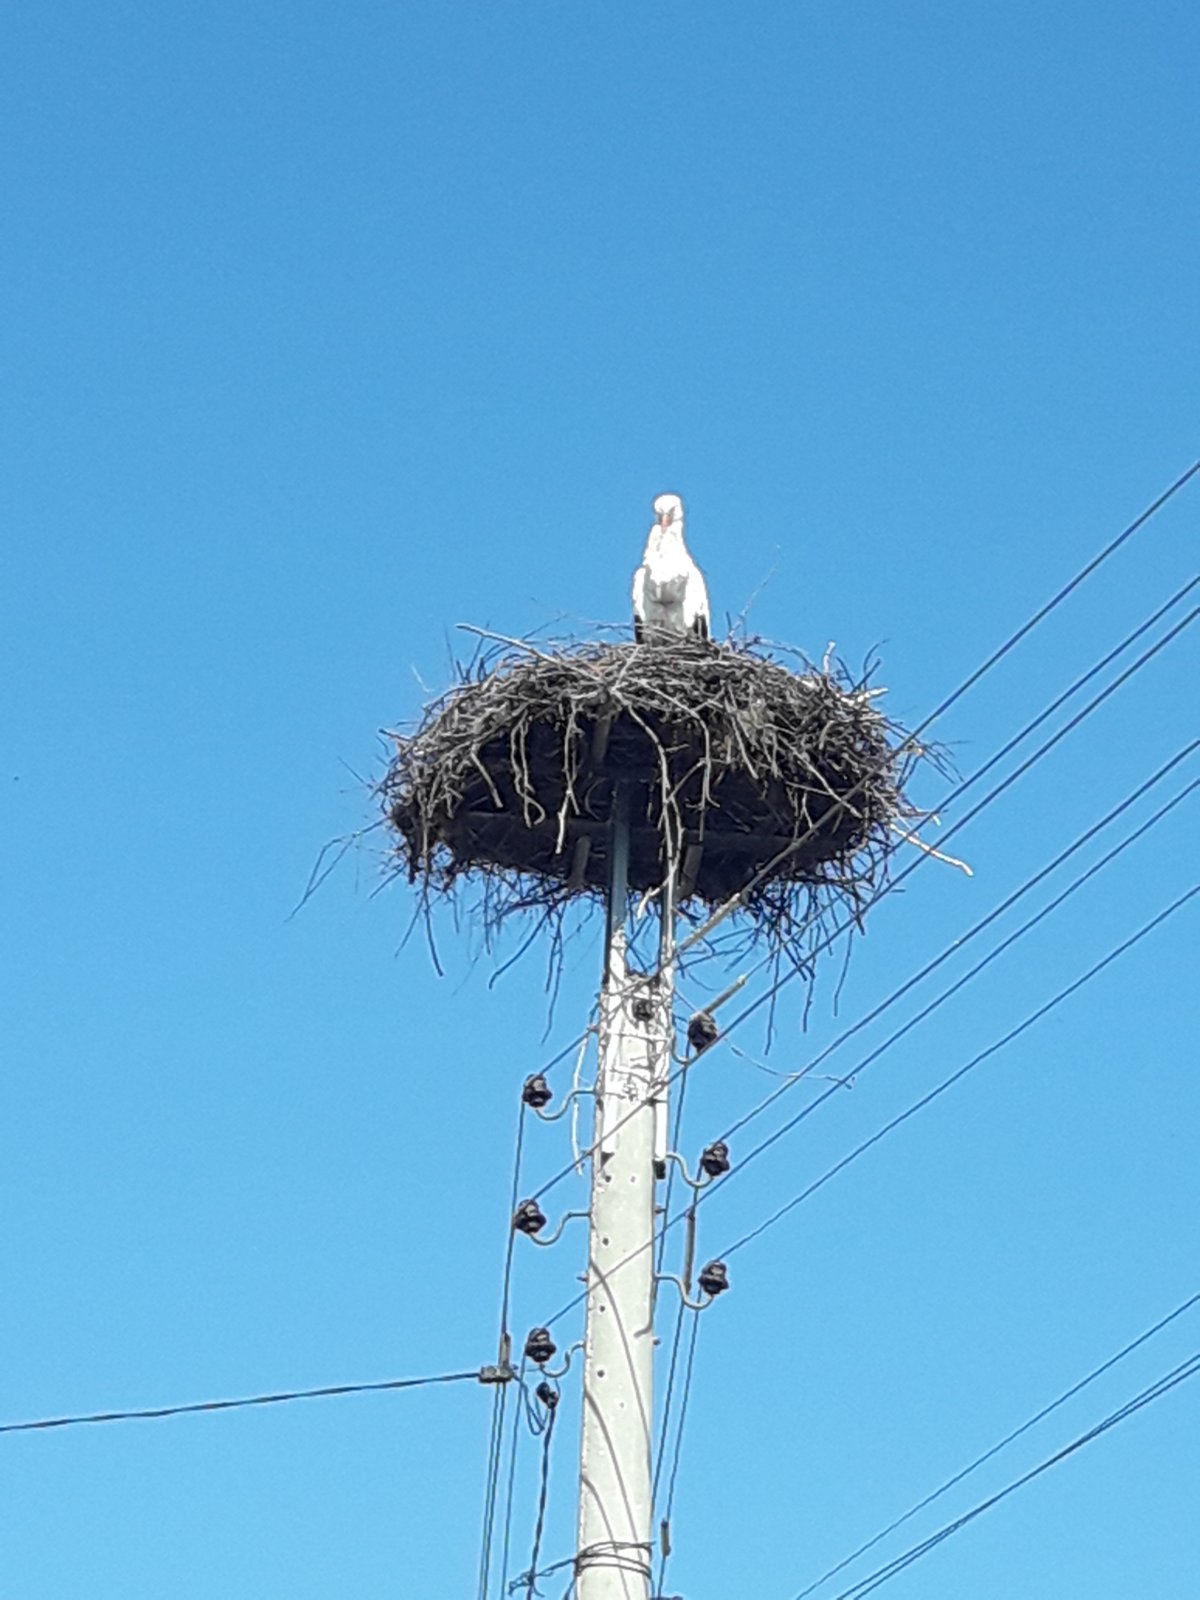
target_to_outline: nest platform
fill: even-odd
[[[603,891],[608,881],[613,797],[623,789],[631,821],[629,884],[637,892],[656,891],[674,865],[676,903],[712,906],[744,891],[746,911],[766,927],[776,918],[781,942],[818,890],[855,899],[877,883],[897,838],[892,824],[915,814],[903,795],[908,770],[919,752],[876,705],[881,692],[837,669],[797,671],[750,643],[715,644],[681,637],[667,641],[550,646],[502,645],[482,655],[449,691],[430,705],[413,733],[392,735],[396,750],[380,791],[400,870],[432,891],[450,891],[464,874],[482,874],[511,908],[550,907]]]

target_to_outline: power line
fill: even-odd
[[[508,1586],[510,1594],[523,1586],[531,1597],[536,1593],[536,1579],[548,1500],[550,1452],[559,1399],[557,1390],[543,1384],[553,1399],[542,1397],[549,1411],[543,1432],[538,1505],[530,1562],[527,1573]]]
[[[951,827],[938,843],[940,849],[982,810],[1004,792],[1152,659],[1200,616],[1200,606],[1190,612],[1102,690]],[[914,861],[872,897],[860,911],[819,943],[809,956],[810,961],[830,946],[842,932],[887,894],[891,893],[929,857],[923,856]],[[738,1027],[799,975],[800,968],[792,968],[740,1012],[725,1029],[726,1034]],[[769,1099],[775,1099],[792,1085],[782,1085]],[[967,781],[974,782],[979,773]],[[1025,737],[1026,728],[1018,738]]]
[[[789,1083],[807,1074],[837,1047],[868,1024],[990,924],[1137,801],[1200,746],[1199,740],[1191,742],[1028,880],[857,1023],[845,1031],[800,1073],[789,1075]],[[856,1073],[882,1053],[1089,880],[1185,799],[1200,783],[1198,778],[1085,872],[1035,916],[996,947],[977,965],[914,1017],[854,1069]],[[685,1308],[681,1303],[674,1330],[655,1466],[653,1491],[656,1502],[669,1427]],[[834,1085],[787,1126],[790,1127],[850,1080],[849,1076],[832,1080]],[[660,1261],[667,1231],[673,1223],[665,1222],[658,1234]],[[733,1131],[749,1120],[747,1116]]]
[[[1168,502],[1200,469],[1198,460],[1072,579],[929,714],[908,737],[907,743],[917,738],[1106,559]],[[1195,588],[1200,579],[1193,577],[1123,640],[1070,685],[951,794],[946,804],[952,803],[1068,700]],[[1195,609],[1103,691],[952,828],[942,842],[961,829],[1059,741],[1200,614]],[[810,953],[810,961],[830,947],[861,915],[894,889],[929,857],[921,856],[875,894],[855,916],[842,923]],[[774,996],[783,985],[797,974],[794,970],[783,977],[726,1028],[726,1034]],[[577,1168],[575,1161],[555,1174],[532,1197],[539,1199]],[[668,1088],[686,1072],[687,1063],[666,1083]],[[851,790],[834,804],[841,809],[856,791]],[[816,832],[813,827],[789,848],[794,848]],[[560,1061],[571,1047],[554,1058]]]
[[[1200,740],[1193,740],[1132,792],[997,905],[855,1023],[843,1030],[800,1071],[786,1076],[786,1085],[776,1089],[737,1121],[722,1135],[727,1141],[776,1101],[786,1088],[808,1076],[848,1040],[888,1010],[897,1001],[970,942],[1147,793],[1171,771],[1200,747]],[[1193,783],[1073,884],[1069,894],[1170,811],[1197,786]],[[996,948],[984,963],[970,971],[968,979],[1011,943],[1011,938]],[[1037,921],[1061,901],[1062,896],[1038,914]],[[841,1087],[851,1074],[835,1079],[834,1087]],[[812,1109],[828,1096],[827,1092],[807,1109]],[[954,992],[954,988],[945,991],[944,999]]]
[[[525,1126],[528,1103],[522,1098],[516,1135],[502,1282],[499,1345],[501,1363],[511,1361],[511,1291],[516,1231],[510,1224],[519,1200]],[[489,1446],[483,1541],[480,1571],[480,1600],[487,1600],[490,1589],[491,1553],[499,1489],[499,1475],[503,1451],[504,1404],[503,1393],[508,1384],[501,1384],[493,1414],[493,1429]],[[513,1413],[505,1495],[500,1570],[502,1584],[507,1574],[511,1539],[520,1430],[521,1408],[517,1406]],[[574,1040],[546,1062],[534,1076],[544,1076],[563,1060],[578,1050],[598,1028],[591,1022]],[[523,1356],[516,1380],[524,1392],[526,1360]]]
[[[479,1600],[488,1600],[491,1588],[490,1578],[500,1463],[503,1444],[504,1416],[507,1384],[497,1384],[493,1402],[485,1482],[485,1493],[480,1552],[479,1576],[477,1594]]]
[[[970,930],[966,936],[950,945],[938,958],[890,996],[857,1024],[846,1030],[800,1072],[792,1075],[770,1092],[766,1097],[727,1129],[721,1136],[726,1141],[771,1106],[784,1094],[788,1092],[811,1071],[811,1069],[824,1060],[850,1036],[875,1018],[918,981],[973,936],[998,915],[1031,887],[1058,863],[1054,862],[1026,884],[1013,896],[980,923]],[[1041,745],[1036,751],[994,788],[951,828],[945,838],[946,840],[970,821],[982,810],[1022,776],[1032,765],[1043,757],[1061,739],[1096,709],[1106,699],[1131,676],[1139,670],[1180,632],[1200,615],[1200,608],[1194,608],[1187,616],[1166,634],[1161,637],[1149,650],[1145,652],[1121,674],[1108,685],[1048,740]],[[766,1141],[740,1160],[737,1170],[743,1170],[746,1165],[772,1143],[789,1131],[801,1120],[826,1100],[841,1084],[835,1084],[828,1090],[778,1130]],[[746,1008],[724,1029],[724,1037],[728,1037],[729,1033],[763,1004],[768,1002],[778,990],[797,975],[799,969],[794,969],[786,974]],[[1195,749],[1197,741],[1193,742],[1174,758],[1131,797],[1091,831],[1095,832],[1114,816],[1122,810],[1148,786],[1159,779],[1162,775]],[[920,857],[868,901],[864,910],[869,908],[893,890],[927,858]],[[818,954],[836,939],[848,924],[844,925],[819,944],[813,954]],[[992,758],[989,762],[960,787],[959,793],[979,776],[982,771],[987,770],[987,766],[993,765],[996,758]],[[1017,736],[1018,742],[1033,727],[1044,718],[1045,712]],[[872,1059],[901,1035],[897,1033],[867,1060]],[[995,951],[988,959],[992,959],[1012,941],[1011,937]],[[1094,674],[1094,668],[1072,687],[1076,688]],[[967,979],[963,979],[945,994],[942,999],[946,998]],[[967,977],[971,977],[985,965],[986,961],[975,968]],[[1069,848],[1059,860],[1065,859],[1072,852]],[[919,1015],[915,1021],[928,1014],[930,1007]],[[1141,829],[1130,838],[1129,843],[1145,829]],[[687,1063],[673,1078],[686,1071]],[[860,1064],[854,1071],[859,1071],[864,1063]],[[1031,921],[1022,932],[1033,925]],[[1194,587],[1195,580],[1186,587]],[[1180,795],[1172,805],[1184,797]],[[914,1024],[910,1022],[902,1032]],[[1040,920],[1043,911],[1034,921]],[[1158,820],[1157,815],[1149,825]],[[1085,842],[1088,834],[1079,843]],[[941,1004],[940,998],[935,1004]],[[671,1226],[669,1222],[663,1227]],[[1144,627],[1137,632],[1144,631]],[[710,1189],[705,1193],[712,1193]],[[545,1192],[544,1188],[539,1194]],[[1054,904],[1061,903],[1057,900]],[[1190,789],[1183,793],[1189,793]]]
[[[1148,520],[1200,470],[1198,460],[1035,614],[1015,632],[924,719],[904,740],[901,748],[914,745],[918,737],[1041,621]],[[744,900],[750,890],[815,833],[821,824],[814,824],[806,833],[764,866],[734,898]],[[850,800],[860,793],[866,781],[865,776],[837,799],[828,815],[846,809]],[[1193,581],[1113,653],[1118,653],[1195,585]],[[992,759],[999,760],[1034,727],[1036,722]],[[703,928],[684,941],[684,947],[703,935]],[[1065,694],[1064,699],[1085,681],[1089,674]],[[972,778],[956,792],[960,793],[976,778]],[[1099,671],[1111,656],[1092,670]],[[1043,714],[1050,715],[1061,700]],[[986,766],[975,777],[981,776]]]
[[[1155,826],[1200,787],[1200,779],[1195,779],[1163,806],[1080,874],[1063,890],[996,945],[986,955],[857,1062],[855,1066],[740,1159],[736,1170],[740,1171],[820,1107],[829,1098],[857,1076],[1016,943]],[[1061,854],[1050,866],[1038,873],[997,909],[1004,910],[1108,822],[1146,791],[1147,783]],[[741,1127],[769,1103],[765,1101],[736,1126]],[[1179,756],[1150,780],[1152,784],[1179,761]],[[946,955],[955,953],[956,946],[952,944],[928,970]],[[799,1079],[801,1075],[787,1081],[787,1087]]]
[[[1103,563],[1156,514],[1160,509],[1200,471],[1200,460],[1197,460],[1071,579],[1024,624],[1019,628],[936,709],[925,722],[925,727],[972,687],[979,679],[1005,656]]]
[[[511,1333],[509,1322],[515,1236],[515,1231],[510,1224],[519,1200],[527,1104],[522,1098],[518,1116],[517,1130],[514,1143],[513,1171],[510,1189],[509,1226],[507,1230],[501,1295],[500,1328],[501,1359],[507,1359],[506,1352]]]
[[[860,1600],[1017,1490],[1200,1371],[1200,1350],[1087,1431],[994,1494],[901,1555],[839,1594],[835,1600]]]
[[[477,1369],[425,1377],[327,1386],[157,1407],[80,1414],[0,1424],[0,1434],[60,1429],[82,1425],[158,1419],[208,1412],[219,1412],[287,1403],[295,1401],[359,1394],[387,1392],[466,1381],[479,1381],[480,1373]]]
[[[652,1484],[652,1500],[657,1506],[660,1481],[666,1455],[666,1447],[669,1431],[676,1375],[681,1346],[683,1326],[687,1308],[681,1297],[677,1312],[670,1357],[658,1440],[655,1450]]]
[[[946,811],[1069,700],[1142,637],[1200,584],[1200,575],[1190,579],[1116,645],[1069,685],[968,777],[953,788],[937,809],[939,816]],[[775,959],[768,954],[747,975],[752,976]],[[969,816],[955,825],[954,832],[970,820]],[[923,821],[913,830],[915,835],[924,825]],[[847,924],[833,936],[838,937]]]
[[[683,1116],[688,1080],[685,1072],[679,1084],[679,1092],[677,1096],[671,1132],[671,1149],[678,1151],[680,1147]],[[663,1205],[664,1214],[669,1213],[675,1176],[675,1163],[669,1163]],[[665,1246],[665,1229],[659,1231],[659,1250],[656,1270],[661,1272],[663,1263]]]
[[[505,1504],[504,1528],[500,1561],[501,1582],[507,1574],[511,1541],[515,1494],[517,1457],[520,1437],[521,1406],[515,1406],[512,1421]],[[523,1384],[526,1367],[526,1358],[522,1357],[518,1381]]]
[[[922,1020],[933,1010],[937,1008],[941,1003],[959,988],[960,988],[1001,953],[1005,949],[1059,906],[1067,898],[1087,881],[1092,877],[1105,868],[1114,858],[1151,828],[1200,785],[1200,779],[1196,779],[1186,788],[1163,807],[1153,816],[1145,822],[1137,829],[1123,840],[1103,857],[1095,863],[1084,873],[1076,879],[1058,896],[1046,906],[1040,909],[1038,913],[999,945],[994,948],[976,967],[962,977],[953,985],[936,998],[933,1002],[911,1019],[900,1029],[861,1062],[853,1071],[857,1072],[861,1070],[880,1054],[890,1047],[897,1039],[901,1037]],[[1125,809],[1144,793],[1151,784],[1157,781],[1168,771],[1177,764],[1183,757],[1191,752],[1196,746],[1193,745],[1176,757],[1173,761],[1169,763],[1144,784],[1137,789],[1131,796],[1099,823],[1097,824],[1071,846],[1068,850],[1064,852],[1048,867],[1044,869],[1032,879],[1023,887],[1028,887],[1045,876],[1047,872],[1051,870],[1090,837],[1106,823],[1110,821],[1121,811]],[[798,1197],[770,1218],[764,1223],[740,1240],[734,1245],[721,1252],[722,1257],[726,1259],[744,1244],[757,1236],[759,1232],[763,1231],[777,1220],[788,1211],[792,1209],[817,1188],[843,1166],[864,1150],[869,1147],[871,1143],[875,1142],[875,1138],[864,1142],[862,1146],[848,1158],[836,1166],[828,1173],[805,1191],[803,1195]],[[658,1466],[656,1467],[655,1480],[655,1493],[657,1497],[658,1476],[661,1469],[661,1454],[665,1441],[667,1429],[667,1423],[666,1419],[670,1404],[672,1387],[679,1342],[679,1336],[683,1313],[681,1306],[680,1317],[680,1321],[677,1325],[672,1352],[668,1385],[666,1406],[664,1414],[663,1429],[662,1438],[660,1442],[660,1454]],[[815,1109],[823,1100],[836,1091],[840,1084],[848,1080],[839,1080],[816,1101],[806,1108],[804,1112],[800,1114],[801,1117],[805,1115],[811,1110]],[[672,1486],[674,1481],[674,1477],[678,1467],[679,1453],[681,1446],[681,1442],[683,1421],[681,1415],[675,1448],[675,1461],[672,1470]],[[931,1499],[936,1498],[936,1494],[924,1501],[918,1506],[899,1520],[901,1522],[905,1521],[910,1516],[927,1504]],[[876,1543],[888,1533],[892,1531],[891,1526],[882,1533],[874,1537],[863,1549],[867,1548]],[[836,1568],[832,1571],[838,1571],[863,1552],[860,1550],[855,1552],[853,1556],[849,1557]],[[747,1157],[739,1166],[739,1171],[754,1154],[761,1153],[762,1149],[767,1148],[767,1141],[762,1145],[760,1145],[756,1151],[751,1153],[751,1157]],[[794,1126],[800,1117],[792,1120],[791,1124],[781,1130],[779,1134],[773,1136],[772,1141],[786,1131],[788,1127]],[[812,1588],[819,1587],[833,1572],[825,1574]],[[1013,896],[1007,901],[1003,903],[1001,909],[1005,908],[1018,896]],[[682,1404],[686,1408],[687,1391],[686,1382],[685,1380],[684,1398]],[[661,1571],[659,1575],[658,1586],[661,1590],[663,1575]],[[905,1119],[899,1116],[889,1127],[894,1126],[900,1121]],[[965,1471],[950,1482],[957,1482],[961,1477],[966,1475]],[[1115,959],[1115,953],[1099,965],[1107,964],[1107,960]],[[946,1488],[950,1487],[950,1483],[943,1486],[943,1490],[936,1491],[940,1494]],[[1070,1393],[1078,1392],[1078,1388],[1084,1385],[1078,1385]],[[1168,1317],[1163,1323],[1157,1326],[1165,1326],[1167,1321],[1172,1320]],[[1032,1421],[1040,1420],[1040,1416],[1046,1414],[1043,1412],[1036,1418]],[[706,1190],[701,1193],[710,1193],[714,1190]],[[1141,936],[1139,933],[1131,943],[1136,942],[1136,938]],[[1134,1346],[1128,1347],[1131,1349],[1136,1347],[1136,1344],[1142,1341],[1137,1341]],[[882,1132],[874,1137],[877,1138],[882,1137]],[[996,1453],[995,1449],[988,1454],[990,1455]],[[1128,943],[1121,948],[1129,948]],[[1152,1333],[1157,1331],[1157,1327],[1150,1332]],[[689,1362],[689,1380],[690,1378],[690,1360]],[[1030,1422],[1026,1427],[1032,1426],[1032,1422]],[[1101,970],[1098,966],[1094,971]],[[1200,1299],[1200,1294],[1194,1298]],[[1009,1036],[1010,1037],[1015,1037],[1015,1033]],[[1019,1432],[1025,1431],[1023,1427]],[[662,1230],[665,1234],[666,1227]],[[900,1524],[892,1524],[893,1527]],[[1024,890],[1016,892],[1019,894]],[[1008,1442],[1006,1439],[1002,1444]],[[998,1449],[1003,1445],[995,1447]],[[981,1460],[988,1458],[984,1456]],[[977,1461],[973,1466],[979,1464]],[[1079,982],[1086,981],[1086,978]],[[999,1048],[998,1045],[992,1048]],[[904,1114],[907,1115],[911,1114],[911,1112]],[[886,1128],[883,1132],[889,1131]],[[1061,998],[1066,998],[1064,994]],[[669,1509],[667,1514],[669,1519]],[[1142,932],[1150,931],[1147,929]],[[1179,1314],[1173,1313],[1172,1316]],[[1064,1396],[1063,1399],[1070,1397]],[[806,1591],[807,1594],[812,1591]],[[1061,1403],[1061,1399],[1060,1401],[1055,1404]],[[972,1470],[970,1467],[967,1471]],[[1079,987],[1078,983],[1075,987]],[[1111,1362],[1106,1365],[1111,1365]]]
[[[1059,991],[1000,1038],[973,1057],[948,1077],[873,1134],[770,1216],[740,1238],[722,1254],[726,1258],[757,1238],[808,1198],[852,1162],[951,1087],[969,1072],[1010,1043],[1090,981],[1159,926],[1200,892],[1200,882],[1178,898],[1079,977]],[[766,1147],[765,1142],[752,1155]]]
[[[675,1379],[679,1357],[686,1306],[682,1297],[678,1305],[659,1429],[659,1435],[655,1451],[651,1493],[652,1503],[657,1507],[660,1478],[664,1462],[675,1390]],[[657,1235],[658,1251],[655,1272],[662,1274],[666,1247],[667,1219],[670,1213],[672,1187],[675,1174],[675,1162],[669,1164],[662,1210],[663,1224]],[[688,1079],[686,1074],[682,1079],[676,1101],[670,1147],[677,1152],[680,1148],[683,1112]],[[662,1587],[660,1574],[658,1589]]]
[[[566,1046],[559,1051],[540,1068],[538,1075],[544,1076],[548,1074],[564,1060],[571,1056],[590,1036],[598,1031],[598,1025],[593,1021]]]
[[[884,1137],[890,1131],[921,1109],[974,1067],[1003,1047],[1082,986],[1139,941],[1191,898],[1200,891],[1198,884],[1095,965],[1086,973],[1050,1000],[1002,1038],[980,1053],[907,1110],[893,1119],[831,1168],[820,1178],[733,1244],[719,1253],[725,1261],[744,1246],[758,1237],[820,1188],[847,1165]],[[808,1588],[796,1600],[802,1600],[825,1582],[830,1576],[839,1571],[917,1512],[922,1509],[984,1461],[989,1459],[1008,1443],[1066,1400],[1128,1353],[1200,1299],[1199,1293],[1106,1363],[1013,1433],[888,1527],[874,1537]],[[682,1441],[683,1418],[681,1414],[675,1449],[675,1457],[671,1477],[671,1489],[668,1499],[668,1520],[670,1501],[672,1497]],[[687,1387],[690,1382],[690,1357],[681,1411],[686,1408]],[[1071,887],[1076,887],[1097,869],[1093,868]],[[1135,834],[1118,846],[1118,850],[1131,842]],[[1200,780],[1196,780],[1184,793],[1188,793],[1199,784]],[[664,1572],[660,1570],[658,1586],[661,1590]],[[706,1194],[714,1191],[705,1189],[697,1198],[697,1202]],[[1143,832],[1153,823],[1144,825],[1138,832]],[[1170,804],[1179,803],[1180,796]],[[665,1570],[665,1557],[662,1565]],[[1160,815],[1165,814],[1167,806]],[[1034,921],[1039,920],[1043,912]]]
[[[700,1317],[699,1311],[693,1308],[691,1312],[692,1323],[684,1369],[679,1418],[676,1430],[674,1447],[665,1505],[662,1510],[662,1523],[665,1529],[655,1589],[661,1594],[670,1553],[670,1522],[674,1501],[677,1476],[681,1457],[684,1430],[691,1391]],[[656,1470],[655,1483],[655,1498],[657,1494],[658,1476]],[[681,1303],[681,1322],[684,1308]]]
[[[1130,679],[1200,615],[1198,606],[1152,645],[986,795],[944,835],[943,843],[973,820]],[[898,887],[930,858],[922,854],[868,899],[858,911],[821,940],[810,954],[810,960],[824,952],[861,916]],[[799,968],[787,972],[729,1023],[723,1032],[726,1036],[770,1000],[789,982],[799,975]],[[798,1080],[792,1079],[778,1087],[729,1131],[735,1132],[767,1108]],[[557,1172],[536,1191],[532,1198],[540,1199],[575,1170],[574,1161]],[[1004,748],[1010,749],[1045,719],[1047,712],[1041,713]],[[669,1088],[691,1068],[690,1060],[670,1075],[664,1087]],[[1066,691],[1066,696],[1074,692],[1098,670],[1099,663]],[[970,785],[996,758],[960,786],[958,793]],[[613,1125],[616,1132],[633,1112]],[[591,1148],[583,1153],[585,1157],[593,1153]],[[1064,696],[1059,696],[1055,704],[1061,704]]]
[[[813,1101],[740,1159],[734,1172],[741,1172],[755,1159],[840,1089],[842,1083],[856,1076],[966,983],[970,981],[994,959],[1048,916],[1071,895],[1102,870],[1118,855],[1157,824],[1195,789],[1199,780],[1195,780],[1079,876],[1062,892],[989,952],[985,957],[897,1030],[846,1073],[843,1079],[834,1083]],[[1157,772],[1056,858],[1048,867],[1040,870],[997,908],[997,913],[1010,905],[1070,854],[1079,844],[1083,843],[1135,801],[1193,750],[1194,745],[1186,748]],[[702,1189],[694,1201],[697,1206],[725,1186],[735,1174],[731,1173],[719,1181]],[[548,1320],[548,1326],[580,1302],[583,1296],[577,1295]],[[939,958],[926,970],[930,970],[946,955],[961,947],[965,938],[951,943]],[[892,994],[874,1014],[885,1008],[912,984],[907,983]],[[665,1223],[662,1232],[676,1225],[686,1213],[686,1209]],[[751,1113],[755,1116],[778,1096],[777,1091]],[[850,1036],[848,1031],[816,1059],[820,1060],[844,1038]],[[993,917],[988,917],[969,933],[968,938]],[[745,1117],[737,1126],[742,1126],[751,1118]],[[789,1202],[789,1209],[800,1200]],[[790,1087],[796,1079],[791,1079],[786,1086]],[[805,1071],[816,1065],[814,1060]],[[1106,961],[1116,958],[1110,955]]]
[[[1198,459],[960,684],[906,737],[909,744],[925,731],[1098,568],[1200,471]],[[1126,637],[1066,689],[953,792],[943,807],[962,795],[1094,677],[1135,642],[1200,583],[1194,576]],[[958,831],[1065,735],[1197,616],[1195,609],[1049,741],[1033,757],[986,797],[949,831]],[[792,971],[743,1012],[725,1030],[726,1034],[777,992],[796,973]],[[868,901],[867,910],[921,864],[922,856]],[[542,1068],[545,1073],[567,1057],[592,1031],[591,1026]],[[577,1168],[574,1161],[555,1175],[532,1196],[539,1199]],[[817,947],[810,959],[823,952],[854,922],[848,919]],[[667,1083],[668,1088],[686,1072],[686,1063]],[[841,809],[853,795],[853,789],[834,804]],[[811,827],[791,848],[804,842],[816,829]],[[594,1153],[589,1149],[580,1159]]]
[[[503,1448],[505,1411],[507,1402],[508,1381],[502,1378],[497,1384],[493,1403],[487,1462],[480,1555],[478,1600],[488,1600],[491,1587],[491,1564]],[[511,1369],[511,1335],[509,1320],[515,1237],[511,1221],[517,1206],[519,1196],[527,1105],[523,1097],[519,1109],[515,1142],[501,1291],[497,1361],[501,1369]],[[510,1476],[506,1510],[505,1553],[507,1549],[512,1498],[512,1480]],[[514,1419],[514,1437],[510,1468],[515,1473],[516,1440]]]
[[[938,706],[921,727],[927,727],[1012,649],[1099,566],[1133,535],[1162,505],[1200,470],[1199,460],[1162,495],[1098,554],[971,674],[957,690]],[[1064,728],[1060,731],[1017,771],[1013,774],[966,817],[959,826],[964,826],[984,805],[988,804],[1014,782],[1075,726],[1163,648],[1186,626],[1200,614],[1200,607],[1183,622],[1170,631],[1137,661],[1113,682]],[[734,1022],[734,1027],[763,1003],[768,1003],[788,979],[780,980],[753,1006]],[[577,1160],[537,1191],[535,1198],[543,1195],[577,1165]],[[676,1453],[671,1482],[673,1493],[674,1477],[677,1469],[682,1435],[682,1418],[676,1441]],[[686,1062],[677,1073],[667,1075],[671,1079],[678,1079],[687,1069]],[[920,862],[913,862],[897,882],[907,876]],[[536,1568],[536,1559],[530,1569],[530,1583]],[[893,883],[881,892],[888,892],[897,885]],[[687,1384],[685,1380],[684,1403],[687,1397]],[[877,894],[870,903],[882,896]],[[917,735],[909,735],[910,742]],[[994,759],[1002,759],[1003,752]]]
[[[996,1455],[1185,1313],[1200,1301],[1200,1292],[1193,1295],[1026,1420],[890,1523],[800,1592],[794,1600],[805,1600],[832,1578]]]
[[[1094,698],[981,800],[942,837],[943,845],[1026,772],[1200,614],[1197,607]],[[1059,707],[1135,641],[1200,582],[1194,577],[1112,650],[1091,667],[952,792],[943,807],[958,798],[1050,716]],[[833,1041],[800,1072],[788,1078],[721,1135],[727,1141],[815,1068],[848,1038],[858,1032],[1012,903],[1011,898],[877,1007]],[[782,987],[798,974],[796,969],[785,974],[730,1022],[722,1033],[724,1038],[764,1004],[769,1003]],[[866,903],[865,911],[898,887],[927,857],[919,857]],[[848,919],[812,951],[813,958],[831,946],[855,919]],[[1194,741],[1162,771],[1171,767],[1197,747]],[[1034,885],[1035,878],[1017,892],[1016,899]],[[1148,782],[1156,782],[1161,772]]]

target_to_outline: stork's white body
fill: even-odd
[[[662,495],[653,503],[657,519],[649,532],[642,565],[635,571],[632,594],[637,641],[652,638],[655,632],[691,634],[706,639],[710,636],[710,609],[704,577],[688,551],[684,539],[683,503],[676,495]]]

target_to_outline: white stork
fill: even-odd
[[[634,574],[632,595],[637,642],[653,638],[655,632],[692,634],[704,640],[710,637],[710,610],[704,577],[685,546],[683,503],[677,494],[662,494],[654,502],[655,523],[649,531],[643,562]]]

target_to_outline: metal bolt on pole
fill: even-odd
[[[600,1016],[601,1033],[592,1162],[576,1579],[578,1600],[649,1600],[652,1550],[651,1456],[653,1428],[655,1152],[656,1096],[669,1073],[672,1018],[670,964],[665,964],[654,985],[627,968],[625,929],[629,840],[628,796],[618,792],[613,808],[605,967]]]

